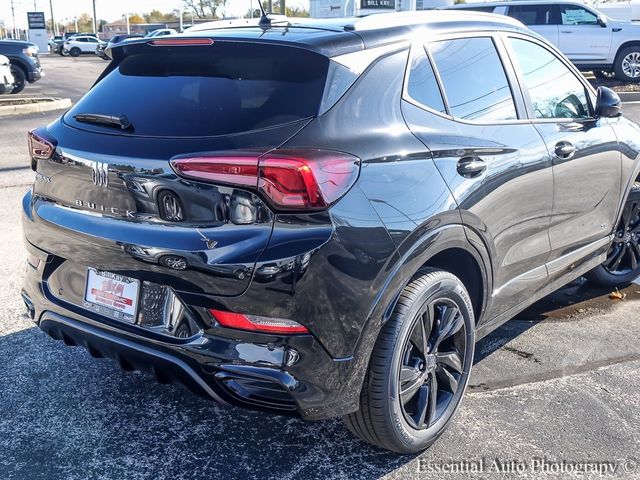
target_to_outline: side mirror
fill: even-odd
[[[607,26],[606,17],[602,16],[603,15],[598,15],[597,20],[598,23],[601,27],[606,28]]]
[[[606,87],[600,86],[597,90],[597,97],[595,109],[595,113],[596,117],[602,117],[611,118],[621,116],[621,100],[617,93]]]

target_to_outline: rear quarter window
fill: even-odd
[[[65,121],[75,127],[87,130],[119,133],[107,127],[77,122],[72,118],[79,113],[87,113],[118,116],[126,115],[134,128],[124,134],[146,136],[171,136],[184,137],[224,135],[270,127],[317,115],[322,97],[329,63],[326,57],[307,50],[289,47],[235,42],[215,42],[212,46],[162,47],[140,45],[137,52],[125,57],[116,69],[103,78],[92,90],[65,115]]]

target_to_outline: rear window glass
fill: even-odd
[[[431,53],[440,76],[451,115],[461,119],[479,121],[511,120],[516,118],[516,111],[509,84],[499,56],[490,37],[481,38],[464,38],[430,43]]]
[[[329,60],[325,57],[307,50],[280,46],[217,42],[210,46],[170,47],[137,46],[139,53],[129,55],[66,114],[65,121],[78,128],[96,131],[119,131],[112,128],[74,121],[73,116],[80,113],[120,116],[125,114],[134,128],[122,133],[143,136],[173,136],[183,137],[224,135],[274,126],[317,115],[323,93]]]

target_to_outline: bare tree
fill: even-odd
[[[227,2],[223,0],[184,0],[184,4],[187,9],[192,11],[197,18],[217,18],[217,11],[220,6],[225,4]]]

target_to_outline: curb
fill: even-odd
[[[617,92],[619,96],[622,101],[623,102],[640,101],[640,92]]]
[[[72,105],[70,98],[43,98],[41,99],[27,99],[30,100],[41,100],[33,103],[10,105],[3,105],[4,102],[0,100],[0,117],[26,114],[33,113],[40,113],[62,109],[69,109]]]

